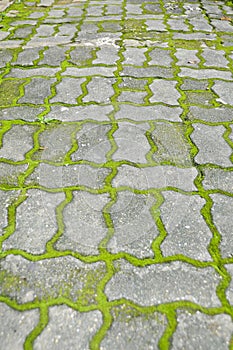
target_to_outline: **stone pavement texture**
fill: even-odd
[[[185,1],[141,0],[17,0],[0,14],[0,250],[0,350],[40,350],[104,349],[218,350],[233,349],[233,87],[233,6],[231,1],[189,0]]]

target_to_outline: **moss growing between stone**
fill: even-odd
[[[20,96],[20,87],[24,81],[20,80],[4,80],[0,86],[0,102],[1,106],[11,106]]]

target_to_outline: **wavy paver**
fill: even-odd
[[[48,0],[16,1],[10,4],[3,0],[0,5],[0,145],[0,345],[4,350],[59,349],[102,349],[218,350],[233,349],[233,246],[232,242],[233,190],[233,1],[189,0],[173,1],[155,0]]]

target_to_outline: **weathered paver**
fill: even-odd
[[[233,189],[233,1],[205,0],[156,1],[140,0],[28,0],[11,3],[1,0],[0,5],[0,140],[0,348],[8,350],[100,349],[219,350],[232,349],[233,329],[233,245],[232,241]]]

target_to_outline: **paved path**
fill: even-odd
[[[1,16],[0,47],[0,234],[1,250],[0,273],[0,349],[5,350],[33,349],[38,350],[130,349],[216,350],[233,349],[233,237],[233,158],[232,154],[233,140],[233,9],[223,1],[191,0],[187,1],[101,0],[43,0],[37,1],[15,1]]]

